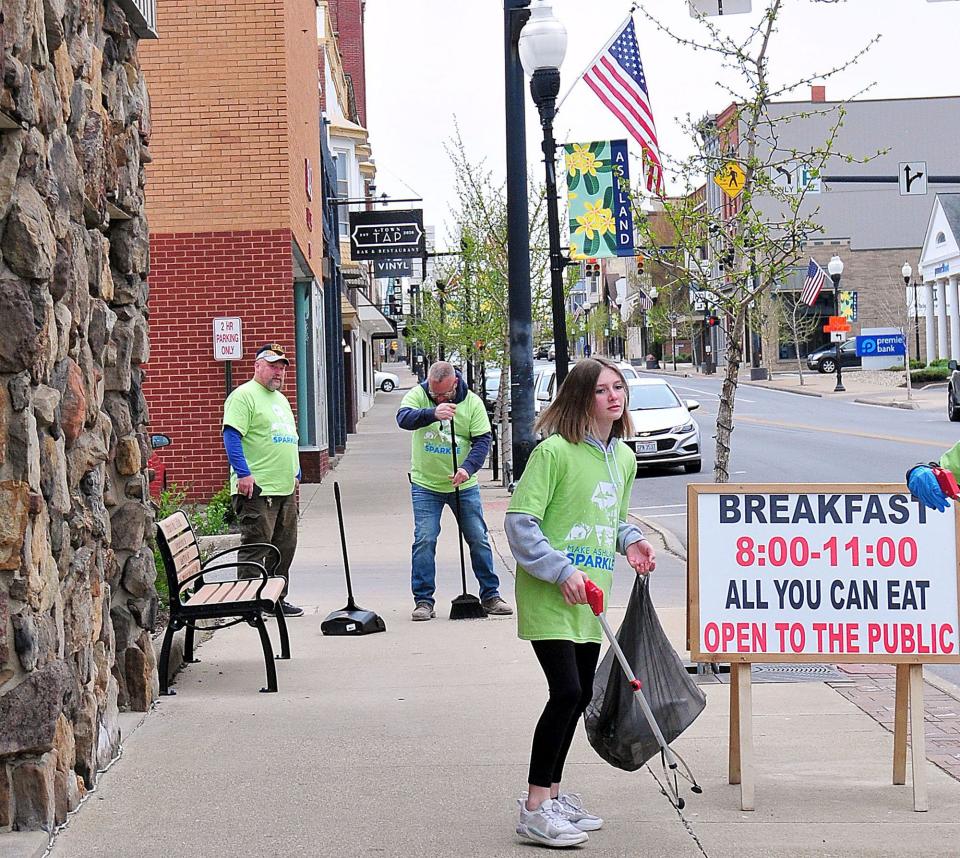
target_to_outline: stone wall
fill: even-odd
[[[0,109],[17,127],[0,131],[0,507],[0,829],[48,829],[64,818],[117,750],[119,708],[146,709],[156,695],[157,677],[150,635],[157,613],[153,557],[144,540],[152,519],[144,471],[147,454],[141,365],[147,361],[148,236],[143,210],[144,163],[148,162],[149,102],[137,55],[137,40],[115,0],[3,0],[3,59]]]

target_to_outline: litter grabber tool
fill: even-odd
[[[320,625],[321,634],[335,636],[354,636],[386,631],[384,620],[375,612],[363,609],[355,603],[352,587],[343,517],[339,483],[334,481],[334,489],[348,597],[347,605],[343,609],[330,613]]]
[[[462,586],[462,593],[452,601],[450,616],[450,620],[473,619],[481,619],[486,617],[486,613],[483,608],[479,598],[467,592],[464,546],[464,540],[461,522],[461,503],[459,485],[454,487]],[[457,474],[458,464],[456,450],[457,445],[454,421],[451,417],[450,424],[450,430],[453,473]]]
[[[685,761],[668,745],[643,692],[641,682],[637,679],[631,666],[621,648],[617,637],[611,628],[605,615],[603,591],[589,579],[586,583],[586,592],[589,606],[600,622],[603,630],[629,684],[633,690],[635,700],[639,706],[660,748],[660,755],[664,773],[665,789],[668,799],[679,811],[685,807],[685,800],[679,793],[678,777],[688,781],[692,792],[699,795],[702,790]]]
[[[947,469],[937,466],[932,466],[931,469],[944,496],[949,499],[960,499],[960,487],[952,472]]]

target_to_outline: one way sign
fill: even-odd
[[[927,166],[925,161],[917,161],[913,162],[899,162],[899,192],[901,196],[910,195],[927,195]]]

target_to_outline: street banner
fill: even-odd
[[[627,140],[585,142],[564,144],[568,196],[570,257],[574,259],[626,256],[634,256],[634,235],[630,192]]]
[[[379,259],[374,262],[374,276],[378,279],[384,279],[398,277],[413,277],[413,264],[411,259],[401,259],[381,260]]]
[[[848,320],[848,322],[856,322],[858,317],[858,291],[847,291],[841,290],[839,293],[839,314]]]
[[[693,661],[730,662],[816,662],[893,663],[960,662],[957,544],[959,506],[943,514],[929,510],[897,484],[809,484],[737,485],[688,485],[689,545],[688,577],[690,650]]]

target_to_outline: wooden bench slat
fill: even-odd
[[[212,583],[203,585],[185,604],[189,607],[196,607],[202,605],[211,605],[237,603],[253,601],[263,580],[258,578],[233,582]],[[274,602],[278,600],[282,593],[285,581],[279,578],[269,580],[264,587],[261,598]]]
[[[168,547],[171,555],[175,557],[185,549],[192,545],[196,545],[196,541],[193,533],[189,530],[182,533],[178,536],[172,539],[168,539]]]
[[[157,524],[168,541],[189,528],[189,523],[185,514],[181,511],[177,511],[162,521]]]
[[[198,556],[197,558],[182,567],[183,568],[178,567],[177,574],[177,579],[179,583],[181,583],[201,570],[201,564]]]

